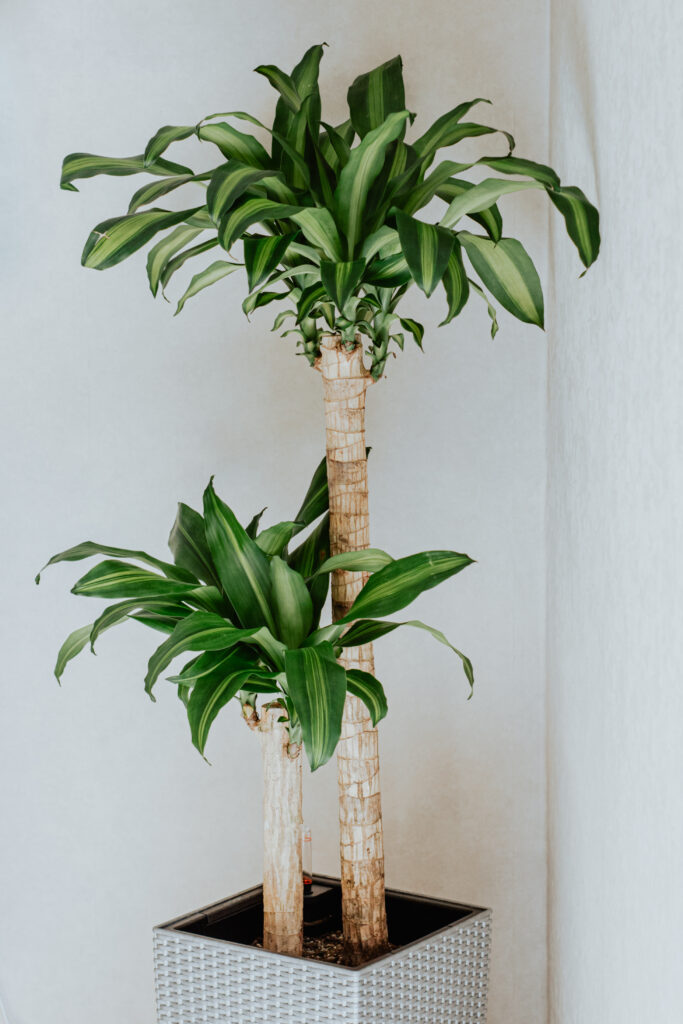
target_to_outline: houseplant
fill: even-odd
[[[168,635],[150,657],[144,686],[150,697],[161,674],[179,657],[192,655],[178,674],[169,676],[186,708],[194,745],[203,755],[210,728],[220,710],[233,699],[240,704],[244,721],[261,736],[264,780],[264,874],[259,896],[258,940],[267,953],[303,956],[304,898],[301,833],[302,817],[302,746],[313,771],[330,759],[339,741],[347,692],[362,702],[375,726],[387,713],[387,700],[381,683],[368,672],[342,666],[337,659],[341,653],[407,625],[424,629],[459,656],[471,686],[473,666],[439,631],[419,621],[397,622],[383,618],[406,607],[415,597],[461,571],[473,561],[466,555],[450,551],[425,552],[395,560],[381,550],[368,548],[327,558],[329,516],[326,465],[322,460],[296,518],[259,530],[260,514],[244,527],[209,483],[204,494],[203,515],[181,502],[169,539],[174,562],[170,563],[141,551],[85,542],[54,555],[46,565],[108,555],[78,580],[71,593],[113,601],[92,622],[70,634],[59,651],[55,672],[59,681],[68,662],[111,627],[131,619]],[[320,627],[320,616],[327,597],[329,574],[340,569],[367,573],[367,580],[343,620]],[[321,980],[315,976],[297,980],[298,996],[306,1002]],[[319,887],[315,905],[329,908],[335,891],[330,885]],[[164,986],[157,961],[160,1020],[165,1018]],[[254,952],[266,977],[279,967]],[[290,552],[290,541],[305,528],[312,527],[308,537]],[[220,1009],[227,1013],[236,998],[233,985]],[[224,967],[228,975],[235,959],[228,950]],[[162,944],[179,940],[176,934],[162,937]],[[194,987],[202,988],[205,982],[200,970]],[[221,910],[219,922],[236,917]],[[184,935],[185,943],[194,952],[193,940]],[[192,1021],[198,1019],[193,994]],[[203,968],[205,948],[198,942]],[[355,983],[342,978],[342,988]]]
[[[423,326],[397,309],[412,282],[429,296],[442,286],[447,305],[445,325],[460,313],[472,293],[485,299],[495,335],[498,322],[488,292],[519,320],[543,326],[543,298],[538,273],[520,241],[504,236],[498,200],[510,191],[543,190],[561,215],[586,269],[599,252],[598,212],[576,186],[563,186],[553,168],[514,155],[514,139],[507,133],[464,119],[481,98],[459,104],[410,142],[405,139],[414,115],[407,111],[399,56],[355,80],[348,92],[349,118],[335,127],[322,120],[318,75],[323,46],[312,46],[289,76],[270,64],[257,69],[279,92],[274,119],[268,128],[244,111],[210,115],[195,125],[164,126],[151,138],[142,155],[119,159],[76,153],[64,159],[61,187],[74,190],[73,181],[99,174],[125,175],[149,172],[155,180],[135,191],[126,214],[103,221],[91,232],[83,252],[83,265],[97,269],[112,267],[165,231],[148,253],[147,270],[152,293],[162,292],[185,263],[219,247],[229,252],[241,241],[243,261],[218,259],[194,275],[178,302],[177,313],[198,292],[244,266],[248,284],[245,313],[280,300],[290,305],[279,312],[273,327],[297,338],[297,346],[322,376],[325,404],[330,505],[330,550],[334,554],[369,545],[364,409],[366,388],[381,377],[392,345],[402,349],[407,334],[421,346]],[[339,765],[344,932],[349,960],[360,962],[387,948],[377,736],[361,701],[347,699]],[[169,145],[192,137],[216,147],[217,168],[198,174],[165,158]],[[461,141],[490,135],[505,139],[506,153],[464,163],[445,159],[431,169],[438,152]],[[363,584],[363,574],[339,569],[332,581],[333,617],[343,618]],[[207,191],[182,210],[172,211],[150,206],[166,195],[200,187]],[[368,644],[342,655],[345,666],[373,673],[372,647]],[[447,204],[436,225],[416,217],[435,198]],[[463,176],[472,168],[501,174],[476,183]],[[461,226],[465,216],[482,230],[474,234]],[[367,366],[361,344],[368,343]]]

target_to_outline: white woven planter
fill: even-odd
[[[411,906],[415,914],[452,922],[358,968],[353,968],[279,955],[246,944],[250,929],[260,913],[260,886],[159,927],[154,930],[154,958],[158,1024],[485,1024],[491,923],[491,911],[391,891],[387,892],[390,933],[398,905],[410,928]],[[242,930],[245,942],[210,937],[201,931],[224,930],[237,909],[249,922]],[[331,879],[316,879],[321,882],[339,885]]]

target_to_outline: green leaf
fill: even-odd
[[[239,629],[226,622],[221,616],[208,612],[196,611],[178,622],[167,640],[159,646],[150,658],[145,683],[146,692],[151,694],[154,684],[163,670],[178,656],[189,651],[228,650],[248,639],[252,638],[259,628]]]
[[[220,709],[228,703],[251,678],[272,678],[272,674],[263,672],[255,665],[239,655],[233,654],[216,663],[211,671],[204,671],[194,683],[187,707],[193,745],[203,754],[210,729]]]
[[[285,664],[288,693],[301,723],[304,745],[312,772],[328,761],[333,754],[341,734],[341,727],[346,691],[346,672],[336,661],[332,647],[328,644],[321,644],[317,647],[286,651]]]
[[[530,189],[540,189],[545,186],[536,181],[504,181],[500,179],[488,178],[454,198],[439,222],[443,227],[452,228],[463,215],[479,212],[490,207],[504,194]]]
[[[341,240],[331,213],[327,208],[310,207],[292,215],[292,220],[301,227],[303,234],[310,243],[322,251],[327,259],[340,262],[343,258]]]
[[[587,269],[597,259],[600,247],[599,216],[598,210],[589,201],[583,192],[576,186],[568,186],[555,189],[548,189],[548,196],[553,204],[563,216],[569,236],[576,246],[583,264]]]
[[[317,574],[316,570],[325,560],[330,550],[329,531],[329,513],[327,513],[317,526],[302,543],[287,558],[288,564],[307,579],[307,584],[313,604],[314,615],[312,625],[317,626],[321,612],[327,598],[330,578],[328,574]]]
[[[300,211],[301,207],[274,202],[265,198],[252,198],[247,200],[225,216],[221,223],[219,231],[219,238],[221,246],[229,251],[233,243],[244,234],[247,229],[256,223],[266,223],[270,221],[288,218]]]
[[[321,515],[328,511],[329,505],[329,498],[326,456],[321,461],[316,468],[300,508],[295,516],[296,532],[311,524]]]
[[[502,218],[498,206],[494,204],[488,208],[477,213],[469,214],[470,218],[481,225],[487,232],[493,241],[499,241],[502,235]],[[452,178],[437,190],[437,196],[450,204],[454,198],[475,187],[474,183],[458,178]]]
[[[404,213],[413,214],[426,205],[446,184],[454,173],[455,175],[464,165],[449,161],[442,161],[429,176],[425,178],[416,185],[398,205]]]
[[[185,224],[181,224],[172,231],[168,235],[149,250],[147,261],[147,274],[152,294],[156,296],[162,272],[172,257],[201,233],[202,228],[191,227]]]
[[[284,101],[293,113],[297,113],[301,106],[302,99],[291,76],[290,76],[274,65],[261,65],[254,69],[256,73],[263,75],[278,92]]]
[[[207,191],[207,204],[209,212],[214,222],[218,223],[224,212],[231,208],[239,197],[252,185],[265,178],[273,175],[272,170],[257,168],[232,160],[218,168],[213,173]]]
[[[323,284],[314,283],[303,291],[300,299],[297,305],[297,323],[301,323],[313,312],[315,305],[327,297],[327,292]]]
[[[74,658],[81,652],[88,642],[93,625],[89,624],[72,632],[66,639],[59,650],[55,667],[54,672],[57,681],[61,683],[61,678],[68,662]]]
[[[240,268],[242,264],[236,264],[226,261],[218,260],[213,263],[202,271],[193,276],[188,287],[178,302],[176,310],[174,315],[178,315],[183,308],[187,300],[214,283],[232,273]]]
[[[403,252],[384,259],[374,260],[370,265],[365,276],[366,283],[388,288],[400,287],[414,279]]]
[[[326,260],[321,261],[320,268],[322,282],[327,292],[334,302],[338,309],[342,314],[347,301],[355,292],[363,276],[366,264],[363,258],[349,262],[330,262]]]
[[[256,309],[271,303],[276,300],[288,298],[288,292],[263,291],[259,291],[245,298],[242,304],[243,310],[247,316]]]
[[[418,347],[422,350],[422,342],[424,335],[424,326],[415,320],[410,318],[399,318],[399,321],[402,327],[412,335]]]
[[[295,233],[268,237],[252,238],[244,237],[244,257],[250,292],[263,283],[281,262],[291,242],[296,237]]]
[[[132,617],[134,612],[143,613],[161,614],[174,623],[191,614],[191,609],[180,604],[172,605],[168,597],[142,599],[134,598],[108,606],[94,622],[89,637],[91,649],[94,653],[94,646],[97,639],[104,631],[121,622]]]
[[[127,549],[105,545],[90,541],[86,541],[52,556],[35,577],[36,585],[40,582],[42,572],[49,566],[66,561],[78,561],[98,555],[107,555],[117,558],[131,558],[149,565],[160,570],[170,578],[197,585],[198,580],[191,570],[178,565],[174,565],[149,555],[145,551]]]
[[[361,255],[368,261],[379,252],[383,258],[391,255],[395,255],[401,253],[400,242],[397,231],[387,225],[384,225],[365,239],[361,251]]]
[[[243,133],[226,123],[222,122],[217,124],[203,124],[198,131],[198,137],[202,140],[215,144],[226,158],[235,160],[256,168],[263,168],[272,167],[271,159],[262,145],[251,134]]]
[[[471,564],[472,560],[469,556],[450,551],[427,551],[395,560],[371,576],[354,602],[350,611],[339,622],[349,622],[362,617],[378,617],[393,613],[408,605],[425,590],[433,588]]]
[[[482,102],[491,104],[489,99],[477,98],[460,104],[437,119],[427,131],[411,144],[422,160],[432,158],[439,148],[443,148],[453,144],[461,139],[462,119],[472,107]]]
[[[189,247],[167,261],[161,273],[160,280],[162,291],[165,297],[165,289],[171,278],[187,261],[212,249],[218,245],[218,239],[215,237],[207,240],[194,246]]]
[[[522,321],[543,327],[544,319],[543,295],[540,280],[533,263],[521,243],[514,238],[502,238],[497,244],[486,238],[461,231],[458,235],[476,272],[484,284],[509,312]]]
[[[350,154],[350,142],[355,134],[349,120],[337,128],[324,122],[320,125],[326,130],[319,136],[319,147],[333,171],[337,173],[347,164]],[[346,133],[350,132],[351,137],[347,142]]]
[[[289,648],[298,648],[310,631],[314,612],[312,600],[302,576],[275,554],[270,561],[270,569],[272,588],[272,599],[276,628],[276,636]]]
[[[268,558],[240,525],[231,509],[217,496],[211,480],[204,493],[204,513],[206,536],[213,561],[228,599],[236,611],[240,621],[245,627],[266,625],[274,633],[274,623],[270,605],[271,582]]]
[[[552,188],[560,187],[560,179],[554,170],[548,166],[521,158],[509,155],[505,157],[484,157],[475,162],[479,164],[484,164],[490,168],[506,174],[514,174],[525,175]]]
[[[445,325],[461,312],[466,303],[469,296],[469,285],[463,262],[460,243],[456,240],[442,279],[448,303],[448,312],[446,318],[439,326]]]
[[[300,525],[292,521],[283,521],[272,526],[261,532],[255,539],[256,543],[266,556],[280,555]]]
[[[460,651],[451,644],[442,632],[418,620],[412,620],[401,622],[371,619],[362,619],[355,622],[345,634],[337,641],[336,637],[332,642],[337,642],[343,647],[363,646],[376,640],[402,626],[408,626],[424,630],[455,653],[460,659],[467,679],[470,684],[470,696],[474,685],[474,676],[471,661]]]
[[[362,700],[370,714],[372,723],[374,728],[385,717],[388,711],[388,705],[385,693],[381,683],[372,674],[356,669],[347,669],[346,672],[348,692]]]
[[[144,161],[146,166],[154,163],[157,159],[173,142],[183,140],[193,135],[197,134],[197,126],[171,126],[167,125],[159,129],[147,144],[144,155]]]
[[[373,70],[357,77],[348,90],[347,99],[353,128],[361,138],[367,135],[370,131],[379,127],[389,115],[405,110],[405,94],[402,71],[402,61],[400,56],[396,56]]]
[[[197,581],[187,582],[158,575],[129,563],[113,560],[105,560],[94,567],[76,582],[71,592],[82,596],[110,598],[123,598],[183,595],[197,586]]]
[[[93,269],[104,270],[116,265],[146,244],[158,232],[186,220],[202,207],[191,210],[173,212],[156,209],[108,219],[97,225],[90,234],[84,247],[81,259],[82,265]]]
[[[426,295],[430,296],[443,276],[450,257],[454,242],[452,233],[440,227],[422,222],[401,212],[396,212],[396,223],[403,252],[413,277],[417,284]]]
[[[335,194],[336,219],[346,234],[349,258],[353,258],[358,241],[362,236],[363,224],[368,194],[373,183],[382,169],[387,148],[402,132],[409,114],[405,110],[391,114],[379,127],[368,132],[357,147],[353,148],[348,162],[341,172]]]
[[[138,173],[146,173],[164,176],[194,174],[190,168],[163,160],[159,160],[149,165],[145,164],[143,154],[127,158],[110,158],[87,153],[73,153],[66,156],[63,161],[60,186],[64,190],[79,191],[72,183],[74,180],[83,179],[102,174],[114,176],[125,176]]]
[[[494,339],[499,329],[496,310],[489,301],[488,297],[481,287],[476,282],[469,278],[468,279],[468,283],[471,289],[482,298],[486,304],[489,317],[491,321],[491,338]]]
[[[220,582],[214,568],[206,537],[204,521],[202,516],[186,504],[179,502],[176,518],[168,539],[168,544],[177,566],[188,571],[206,584],[220,588]]]
[[[383,550],[374,548],[369,548],[361,550],[341,553],[328,558],[318,569],[318,573],[329,573],[339,570],[374,573],[393,563],[394,559]]]
[[[182,175],[180,176],[175,176],[159,181],[154,181],[144,186],[135,192],[129,203],[128,212],[130,214],[135,212],[142,206],[155,201],[164,195],[189,182],[198,180],[199,176],[191,175]]]

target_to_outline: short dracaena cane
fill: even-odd
[[[491,297],[522,322],[544,326],[544,306],[540,277],[520,240],[504,235],[499,199],[525,189],[543,191],[559,213],[586,269],[596,260],[600,244],[598,211],[577,186],[564,186],[552,167],[517,156],[511,134],[470,119],[472,109],[490,102],[480,97],[457,104],[422,132],[406,103],[400,56],[355,79],[348,91],[348,119],[334,126],[323,118],[318,80],[323,45],[312,46],[289,75],[269,64],[257,68],[279,94],[270,126],[241,111],[211,114],[194,125],[160,127],[139,155],[119,159],[75,152],[64,159],[61,188],[75,190],[74,181],[100,174],[152,176],[131,198],[127,212],[100,222],[88,237],[81,260],[86,267],[106,270],[160,236],[148,252],[147,271],[152,294],[163,293],[175,272],[207,252],[209,263],[192,276],[177,304],[178,313],[190,297],[243,267],[249,291],[242,305],[246,315],[270,303],[285,302],[272,327],[294,337],[312,365],[318,356],[321,332],[337,332],[351,348],[358,333],[366,336],[373,377],[381,376],[392,342],[402,350],[407,333],[421,347],[425,328],[398,308],[412,283],[429,296],[439,288],[445,297],[444,325],[454,320],[473,293],[486,301],[493,336],[499,327]],[[219,163],[201,174],[164,156],[174,143],[193,138],[211,148]],[[503,152],[463,162],[453,158],[461,141],[490,136],[503,141]],[[182,210],[165,209],[156,204],[175,191],[187,197]],[[435,198],[444,204],[435,223],[419,216]],[[436,161],[440,151],[447,149],[451,158]],[[213,258],[220,249],[233,258]]]
[[[408,606],[419,594],[454,575],[471,563],[469,556],[451,551],[430,551],[396,559],[376,548],[329,557],[327,475],[324,460],[318,467],[296,517],[260,530],[260,514],[243,526],[210,482],[203,495],[203,514],[180,502],[169,540],[172,563],[141,552],[87,541],[53,556],[47,565],[107,555],[75,583],[72,594],[114,600],[90,623],[72,632],[59,651],[55,672],[59,680],[67,663],[108,629],[129,619],[168,635],[150,657],[144,684],[151,699],[156,681],[178,657],[191,657],[170,679],[186,707],[193,743],[203,755],[209,730],[219,711],[233,698],[241,703],[245,717],[249,718],[259,698],[282,708],[292,743],[303,743],[312,770],[330,760],[340,736],[346,692],[361,698],[376,725],[387,713],[387,700],[381,683],[367,672],[346,669],[336,660],[343,649],[369,643],[405,624],[423,629],[458,655],[471,687],[474,678],[470,660],[450,644],[442,632],[416,620],[398,622],[384,618]],[[319,625],[328,590],[329,574],[337,569],[366,572],[370,576],[346,617],[332,625]],[[293,539],[308,528],[308,534],[290,551]]]

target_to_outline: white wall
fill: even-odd
[[[683,904],[681,880],[683,857],[682,743],[683,697],[682,569],[683,423],[682,279],[680,158],[683,148],[681,120],[683,9],[673,0],[647,3],[576,0],[552,5],[552,162],[598,197],[604,225],[604,247],[599,262],[578,287],[573,279],[576,263],[558,229],[553,247],[556,287],[549,373],[549,602],[548,609],[551,1023],[559,1024],[678,1024],[683,1018]]]
[[[274,94],[250,69],[264,61],[290,67],[310,43],[329,41],[322,77],[332,119],[342,117],[345,86],[358,73],[402,51],[411,106],[420,112],[419,128],[462,99],[484,94],[497,102],[490,119],[516,132],[521,153],[546,159],[547,27],[545,0],[511,6],[494,0],[467,5],[378,2],[256,4],[65,0],[59,5],[17,0],[3,7],[5,154],[3,158],[3,480],[4,544],[0,882],[0,985],[12,1024],[150,1024],[153,1018],[150,943],[151,925],[257,881],[260,852],[258,752],[253,737],[227,712],[216,725],[206,766],[191,746],[181,707],[160,682],[156,706],[142,694],[143,666],[155,639],[133,624],[101,639],[97,660],[84,655],[70,667],[60,691],[51,675],[55,652],[66,632],[92,617],[91,605],[67,594],[80,566],[56,567],[36,590],[32,575],[49,554],[87,537],[162,553],[177,498],[198,502],[209,475],[243,516],[269,502],[277,518],[290,515],[323,448],[320,382],[285,342],[270,335],[268,310],[248,326],[239,309],[245,285],[236,275],[191,302],[180,317],[149,295],[141,257],[103,274],[80,269],[80,250],[91,225],[123,208],[138,179],[91,179],[75,194],[57,190],[61,157],[73,149],[124,155],[138,152],[155,129],[166,122],[191,123],[217,109],[245,109],[269,117]],[[501,332],[492,344],[480,302],[442,331],[443,299],[428,304],[417,297],[406,307],[427,324],[426,356],[412,349],[395,362],[369,399],[374,542],[396,553],[448,545],[469,552],[479,563],[415,608],[472,655],[478,690],[470,704],[455,661],[423,635],[390,638],[376,658],[393,706],[382,735],[389,882],[494,906],[496,921],[490,1024],[540,1024],[545,1020],[544,571],[543,531],[545,337],[501,314]],[[335,777],[332,765],[307,784],[307,815],[315,830],[318,869],[336,871]],[[547,213],[540,198],[525,196],[508,202],[510,232],[521,231],[544,273]]]

